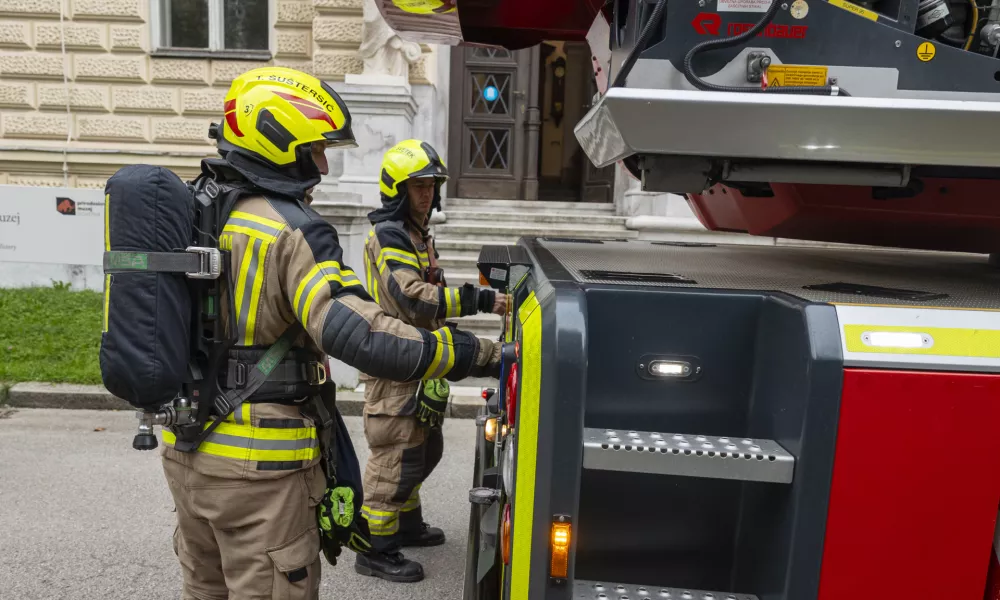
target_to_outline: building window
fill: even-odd
[[[226,57],[256,59],[270,59],[271,16],[269,8],[270,0],[153,0],[152,23],[156,44],[155,54],[163,56]]]

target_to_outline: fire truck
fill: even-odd
[[[478,262],[483,282],[513,295],[504,328],[504,363],[498,389],[488,390],[478,426],[465,599],[719,600],[1000,599],[996,530],[1000,486],[1000,280],[1000,154],[990,132],[1000,125],[1000,1],[951,0],[375,0],[387,22],[403,36],[418,41],[525,48],[546,40],[589,41],[599,95],[574,132],[595,167],[621,163],[645,190],[682,194],[708,230],[854,246],[774,246],[524,237],[516,245],[485,246]]]

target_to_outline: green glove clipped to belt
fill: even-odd
[[[417,417],[420,421],[428,424],[432,427],[439,427],[443,422],[450,393],[450,384],[443,379],[426,380],[417,393]]]
[[[324,556],[331,565],[336,565],[336,558],[340,555],[341,547],[345,546],[357,553],[364,554],[371,550],[370,535],[366,520],[356,518],[354,490],[346,485],[327,489],[323,499],[317,507],[317,514],[320,532],[321,545]]]

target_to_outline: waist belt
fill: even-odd
[[[292,349],[284,360],[276,365],[267,381],[256,390],[246,401],[252,403],[270,402],[285,404],[296,404],[318,394],[327,377],[324,361],[317,360],[317,355],[303,349]],[[243,389],[247,384],[250,373],[267,349],[245,348],[230,350],[225,367],[220,375],[222,385],[227,389]]]

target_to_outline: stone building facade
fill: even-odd
[[[220,120],[224,96],[235,75],[257,66],[270,64],[302,69],[336,85],[364,68],[358,51],[363,35],[363,0],[11,0],[0,0],[0,184],[102,188],[107,178],[123,165],[142,162],[167,166],[185,179],[196,174],[201,157],[215,153],[207,137],[209,123]],[[414,96],[429,95],[418,88],[433,88],[437,49],[420,45],[420,56],[407,67]],[[188,47],[178,48],[169,42],[179,37]]]

